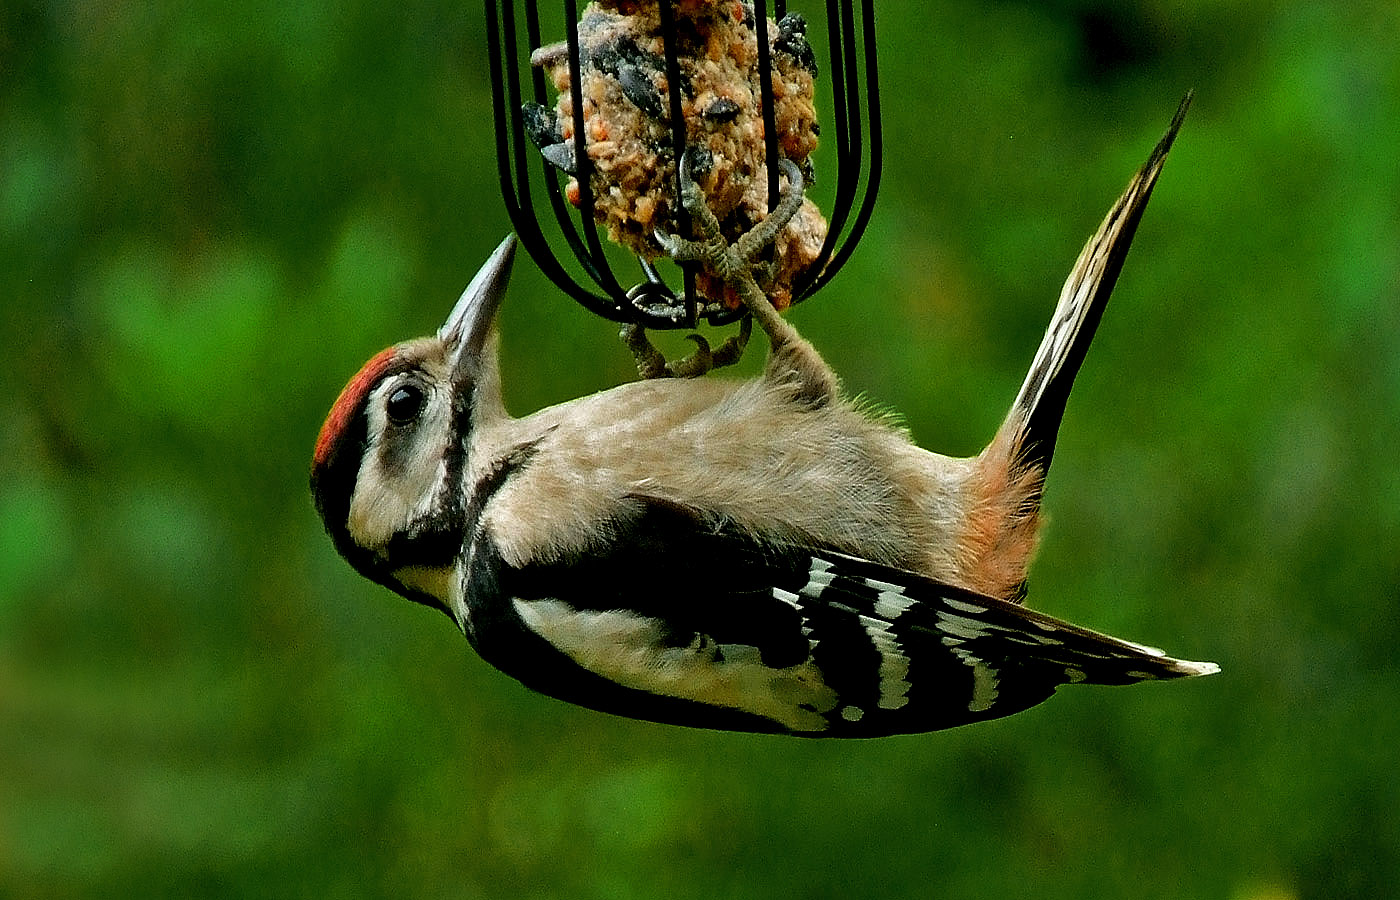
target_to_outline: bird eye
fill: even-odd
[[[387,414],[391,422],[397,425],[406,425],[416,420],[423,407],[425,398],[422,390],[418,386],[410,384],[399,387],[389,397],[386,408]]]

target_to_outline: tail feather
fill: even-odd
[[[988,595],[1016,602],[1025,598],[1025,575],[1038,540],[1043,487],[1072,384],[1082,364],[1148,200],[1191,101],[1189,92],[1181,103],[1168,130],[1081,253],[1063,289],[1054,314],[1019,393],[997,435],[980,456],[974,479],[969,485],[970,511],[962,541],[963,583]]]
[[[1009,460],[1016,468],[1036,473],[1042,481],[1050,464],[1072,382],[1082,364],[1161,169],[1193,98],[1189,92],[1183,99],[1167,131],[1081,253],[1061,293],[1056,310],[1019,393],[995,443],[1008,451]]]

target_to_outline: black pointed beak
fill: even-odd
[[[456,379],[473,374],[481,358],[483,349],[506,289],[517,243],[514,235],[510,234],[500,243],[463,292],[437,336],[449,346],[449,364]]]

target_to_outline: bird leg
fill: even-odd
[[[655,238],[676,262],[697,261],[712,274],[734,287],[751,317],[756,319],[769,338],[772,349],[765,372],[768,378],[784,381],[794,378],[799,398],[808,405],[821,406],[837,393],[838,379],[811,345],[790,324],[783,320],[759,285],[754,273],[762,253],[772,244],[802,206],[804,181],[799,168],[791,160],[779,159],[779,165],[788,183],[781,191],[779,204],[760,222],[732,243],[728,242],[698,183],[691,176],[691,155],[688,151],[680,162],[680,201],[704,236],[697,241],[656,231]]]

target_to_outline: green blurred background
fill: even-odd
[[[346,379],[381,346],[433,329],[507,225],[496,184],[479,3],[43,3],[9,0],[0,14],[0,422],[0,896],[623,897],[1376,898],[1400,896],[1400,265],[1400,4],[1139,0],[878,2],[888,151],[883,198],[861,250],[832,288],[791,316],[859,393],[900,412],[923,446],[963,455],[980,449],[1012,398],[1074,256],[1191,87],[1198,93],[1070,405],[1048,498],[1051,524],[1033,575],[1030,603],[1051,613],[1224,666],[1218,678],[1129,689],[1073,689],[1017,717],[951,732],[851,744],[709,733],[614,719],[533,695],[477,660],[448,621],[354,576],[321,532],[305,487],[310,450],[323,415]],[[634,377],[612,328],[564,300],[522,259],[503,319],[508,402],[520,414]]]

